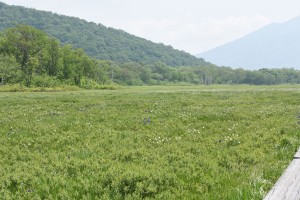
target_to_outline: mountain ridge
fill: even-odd
[[[273,23],[266,26],[245,36],[210,50],[197,55],[197,57],[201,57],[208,61],[221,66],[227,66],[235,68],[257,69],[262,68],[296,68],[300,69],[300,60],[297,58],[300,52],[298,48],[300,44],[300,39],[298,39],[300,32],[300,16],[283,23]]]

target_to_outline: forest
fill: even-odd
[[[238,84],[267,85],[282,84],[286,83],[295,84],[300,84],[300,71],[293,69],[262,69],[255,71],[240,69],[232,69],[228,67],[219,67],[214,65],[184,66],[169,66],[162,62],[157,62],[146,64],[132,61],[130,62],[118,62],[110,60],[101,60],[88,56],[82,49],[74,48],[71,44],[64,45],[54,38],[47,35],[46,33],[32,27],[24,25],[17,25],[19,26],[7,29],[1,33],[0,40],[0,82],[2,85],[7,84],[21,84],[28,87],[34,86],[39,87],[54,87],[62,84],[75,85],[84,88],[94,88],[100,85],[118,84],[123,85],[152,85],[175,84]]]

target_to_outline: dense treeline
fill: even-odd
[[[234,69],[227,67],[218,67],[213,65],[209,66],[185,67],[172,67],[159,63],[144,66],[138,63],[128,63],[116,68],[115,82],[128,85],[137,85],[148,84],[152,85],[174,83],[207,84],[205,85],[216,84],[239,84],[262,85],[272,85],[289,83],[290,84],[300,84],[300,70],[291,69],[262,69],[255,71],[240,69]]]
[[[208,64],[202,59],[197,58],[185,52],[176,50],[169,46],[152,42],[127,33],[121,30],[117,30],[112,28],[108,28],[103,25],[85,21],[78,18],[65,16],[52,13],[52,12],[39,11],[34,9],[30,9],[18,6],[9,6],[0,2],[0,30],[4,30],[19,24],[22,24],[32,26],[47,33],[57,39],[64,44],[71,44],[77,48],[82,48],[88,55],[101,60],[112,60],[118,62],[130,62],[132,61],[147,64],[158,62],[162,62],[170,66],[195,66]]]
[[[194,66],[184,66],[178,67],[168,66],[162,62],[155,62],[147,64],[136,62],[119,62],[104,60],[97,60],[86,55],[83,50],[74,48],[70,45],[63,45],[55,39],[49,36],[45,33],[32,27],[23,25],[20,25],[3,31],[0,37],[0,84],[9,84],[20,83],[26,86],[51,87],[63,84],[74,85],[85,88],[94,88],[102,85],[115,83],[123,85],[154,85],[176,83],[203,84],[248,84],[265,85],[289,83],[296,84],[300,84],[300,71],[292,69],[262,69],[257,71],[253,71],[240,69],[233,69],[226,67],[218,67],[214,65]]]

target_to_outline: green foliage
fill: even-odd
[[[42,86],[43,87],[37,87],[37,86],[29,88],[24,86],[25,85],[20,84],[2,85],[0,88],[0,92],[50,92],[69,91],[76,91],[83,90],[77,86],[71,85],[61,84],[60,82],[59,86],[50,87],[46,87]],[[97,89],[115,89],[113,85],[108,85],[110,86],[103,86],[103,88],[94,88]]]
[[[20,7],[8,6],[0,2],[0,11],[2,15],[0,19],[0,29],[13,26],[7,29],[0,35],[0,84],[10,84],[21,83],[28,87],[55,87],[59,84],[74,85],[88,89],[103,88],[103,86],[116,83],[122,85],[155,85],[178,84],[200,84],[204,85],[219,84],[246,84],[255,85],[300,84],[300,71],[292,69],[261,69],[257,71],[253,71],[216,66],[197,59],[185,53],[176,51],[169,47],[152,43],[116,30],[77,19]],[[56,39],[49,37],[46,33],[26,25],[19,25],[15,27],[11,23],[19,23],[30,24],[61,40],[66,45],[62,45]],[[95,57],[109,60],[96,60],[91,58],[81,49],[74,48],[71,44],[75,46],[82,46],[86,52]],[[80,36],[72,37],[77,34],[84,34]],[[88,40],[84,35],[89,34]],[[12,17],[7,20],[7,16]]]
[[[75,49],[70,45],[62,46],[54,39],[49,37],[43,32],[28,26],[19,25],[19,26],[12,28],[6,30],[1,39],[1,51],[0,76],[2,84],[9,83],[22,83],[28,87],[32,86],[43,87],[55,87],[66,82],[67,84],[81,86],[83,77],[90,79],[98,84],[103,84],[108,82],[108,79],[105,74],[107,69],[102,65],[100,61],[96,61],[87,56],[82,49]],[[15,60],[11,58],[15,56]]]
[[[13,56],[5,55],[0,53],[0,85],[9,84],[11,84],[19,82],[21,78],[21,70],[20,70],[16,61]]]
[[[45,87],[50,88],[57,87],[62,84],[61,83],[56,77],[46,75],[45,73],[44,75],[38,76],[34,76],[32,80],[32,85],[36,87]]]
[[[256,71],[249,71],[241,69],[233,69],[225,67],[217,67],[213,65],[192,67],[190,66],[172,67],[160,62],[156,62],[149,64],[134,62],[117,63],[112,61],[98,60],[93,59],[86,55],[82,49],[76,49],[69,45],[61,46],[59,42],[42,32],[31,27],[19,25],[13,28],[7,29],[1,38],[1,55],[0,72],[1,84],[8,84],[21,83],[28,87],[32,86],[43,87],[55,87],[60,84],[64,84],[74,85],[88,89],[103,88],[101,85],[106,85],[115,83],[123,85],[158,85],[174,83],[203,84],[207,85],[216,84],[246,84],[267,85],[288,83],[295,84],[300,84],[300,71],[292,69],[263,69]]]
[[[300,94],[297,86],[256,87],[252,86],[153,86],[123,88],[113,91],[88,91],[45,93],[1,93],[0,98],[0,183],[0,196],[4,199],[261,199],[275,182],[289,163],[300,143],[300,136],[298,119]]]
[[[2,42],[2,49],[1,47],[2,52],[6,54],[15,56],[16,60],[19,64],[22,72],[22,76],[24,79],[25,85],[29,87],[31,83],[34,72],[39,68],[40,59],[39,58],[43,48],[47,40],[47,35],[44,33],[38,30],[28,26],[17,26],[17,27],[9,29],[4,33],[4,42]]]
[[[111,71],[111,80],[119,84],[126,85],[156,85],[177,83],[210,85],[215,84],[239,84],[262,85],[274,85],[287,83],[294,84],[300,84],[300,71],[293,69],[262,69],[257,71],[253,71],[240,69],[233,69],[226,67],[206,66],[188,67],[184,66],[178,67],[171,67],[161,63],[155,63],[144,65],[134,62],[118,64],[117,66],[111,66],[110,73]]]

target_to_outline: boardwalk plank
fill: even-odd
[[[273,187],[265,197],[264,200],[300,200],[300,148],[297,153],[295,155],[293,160],[285,171]]]

